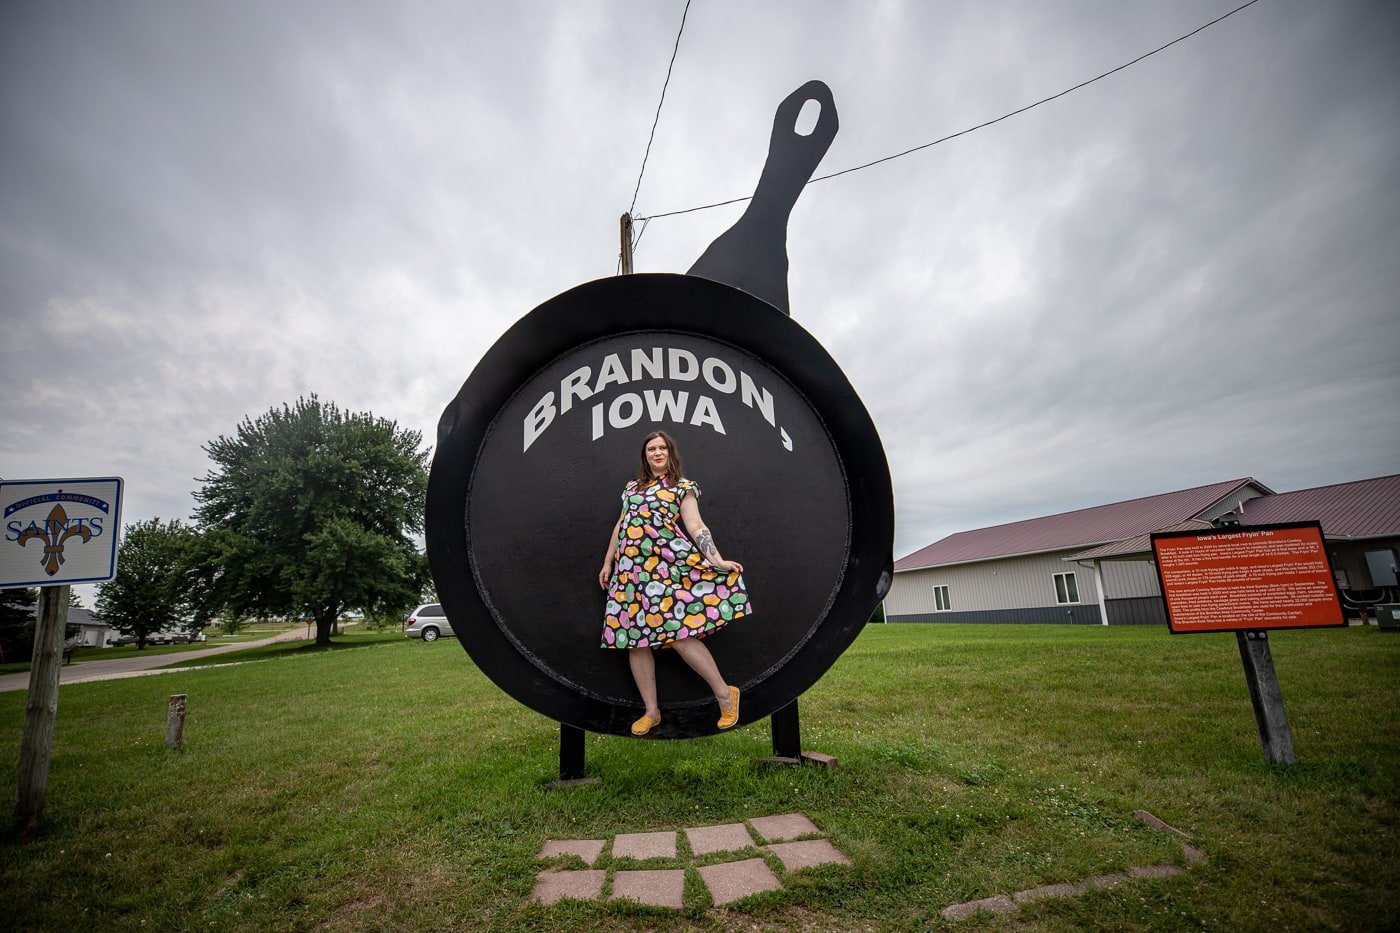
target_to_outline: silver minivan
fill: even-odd
[[[452,635],[453,631],[440,604],[423,604],[408,616],[405,629],[405,637],[422,638],[424,642],[433,642],[441,636]]]

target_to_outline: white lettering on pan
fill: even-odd
[[[743,406],[756,411],[769,425],[778,429],[780,446],[791,452],[793,444],[788,432],[779,425],[773,393],[754,379],[749,372],[716,355],[702,359],[689,350],[677,347],[635,347],[623,353],[609,353],[593,365],[581,365],[560,379],[558,389],[545,392],[522,419],[523,451],[527,451],[560,417],[572,411],[577,403],[590,401],[590,439],[599,440],[607,430],[628,428],[645,419],[651,423],[672,423],[705,426],[720,434],[727,434],[719,406],[711,395],[664,387],[640,387],[609,397],[611,388],[649,382],[694,383],[723,396],[735,396]]]

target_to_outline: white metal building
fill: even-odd
[[[896,561],[894,580],[884,605],[887,622],[1055,623],[1086,624],[1166,624],[1166,615],[1150,547],[1151,532],[1210,528],[1212,520],[1233,512],[1242,526],[1319,520],[1344,600],[1353,610],[1360,605],[1400,601],[1395,568],[1400,547],[1400,475],[1279,494],[1250,477],[951,535]]]

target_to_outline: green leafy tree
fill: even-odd
[[[36,618],[36,608],[38,596],[38,588],[16,588],[0,590],[0,664],[31,660]]]
[[[191,620],[190,560],[194,530],[177,519],[162,523],[159,517],[126,525],[118,548],[117,571],[113,579],[97,586],[96,610],[100,618],[124,634],[136,636],[138,649],[144,649],[149,635],[166,629],[189,625]]]
[[[202,537],[201,601],[204,614],[315,619],[318,645],[328,645],[338,617],[351,608],[365,613],[402,612],[412,607],[428,578],[426,561],[413,537],[422,531],[428,453],[419,449],[422,435],[367,413],[347,413],[313,395],[241,423],[233,437],[222,436],[204,447],[214,465],[195,494]]]

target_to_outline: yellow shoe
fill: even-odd
[[[633,723],[631,727],[631,734],[635,736],[644,736],[654,728],[660,725],[661,719],[659,716],[655,718],[644,715]]]
[[[736,725],[739,717],[739,705],[740,691],[738,687],[731,685],[729,687],[731,702],[730,708],[722,711],[717,725],[720,730],[727,730]]]

